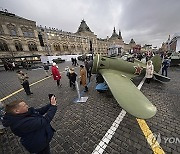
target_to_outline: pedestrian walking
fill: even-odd
[[[83,85],[85,89],[84,92],[87,92],[88,90],[87,84],[86,81],[86,77],[87,79],[86,74],[86,70],[83,65],[80,65],[80,85]]]
[[[9,70],[8,63],[6,62],[4,62],[4,67],[5,71],[8,71]]]
[[[16,66],[15,67],[15,63],[13,61],[12,64],[12,71],[14,71]]]
[[[150,59],[147,63],[146,69],[146,73],[145,78],[146,76],[146,83],[147,81],[148,85],[153,77],[154,67],[151,60]]]
[[[4,108],[4,102],[3,104],[0,100],[0,134],[3,134],[4,132],[4,128],[5,128],[2,124],[3,117],[5,113]]]
[[[55,62],[54,62],[51,68],[53,77],[55,81],[56,80],[57,81],[57,85],[58,87],[62,85],[63,84],[60,84],[61,75],[58,69],[58,67]]]
[[[5,114],[2,122],[5,127],[10,127],[11,131],[17,136],[20,137],[20,141],[21,143],[26,149],[28,151],[31,153],[42,154],[50,154],[50,148],[49,144],[52,139],[53,136],[55,131],[50,124],[56,112],[57,108],[55,96],[50,97],[50,103],[42,108],[36,109],[32,107],[28,107],[27,103],[22,100],[17,100],[10,103],[5,106]]]
[[[85,58],[84,63],[86,69],[87,77],[89,77],[89,69],[90,69],[88,60],[86,59]]]
[[[44,67],[43,65],[46,76],[47,78],[49,75],[49,64],[48,63],[44,63]]]
[[[18,78],[25,91],[27,95],[29,95],[33,94],[30,89],[29,84],[28,78],[30,78],[26,75],[28,74],[23,73],[23,72],[19,70],[16,72],[18,76]]]
[[[70,87],[74,87],[72,88],[75,89],[75,83],[77,75],[77,74],[74,70],[74,68],[71,68],[69,72],[69,73]]]
[[[78,65],[77,60],[78,59],[74,58],[74,66],[77,66]]]
[[[166,77],[167,77],[167,70],[170,65],[170,61],[167,56],[166,56],[163,61],[162,66],[162,75],[164,75],[164,72]]]

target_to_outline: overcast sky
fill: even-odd
[[[72,32],[76,32],[79,26],[82,19],[84,19],[91,30],[100,38],[105,38],[112,35],[113,27],[115,27],[117,31],[121,30],[122,37],[125,43],[129,43],[132,37],[138,45],[151,44],[160,47],[162,43],[168,39],[168,34],[172,37],[175,32],[180,32],[180,0],[0,0],[0,9],[6,9],[10,12],[22,17],[36,21],[36,24],[39,25],[61,29],[64,31]]]

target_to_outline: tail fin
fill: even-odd
[[[160,71],[162,62],[161,59],[162,58],[158,55],[154,55],[156,56],[152,57],[152,59],[151,59],[153,63],[154,67],[154,71],[158,73]]]

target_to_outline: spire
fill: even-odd
[[[114,33],[116,33],[115,26],[113,32]]]
[[[118,37],[118,34],[116,32],[115,27],[114,27],[112,36],[109,38],[113,38]]]
[[[170,36],[169,34],[168,41],[169,43],[170,40]]]
[[[131,38],[130,44],[134,44],[136,42],[132,39]]]
[[[88,26],[87,25],[84,19],[82,20],[77,32],[84,32],[85,31],[92,32]]]
[[[119,29],[119,37],[117,38],[122,39],[121,32]]]

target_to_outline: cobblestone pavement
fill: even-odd
[[[83,95],[89,97],[86,103],[74,103],[74,101],[77,97],[77,92],[69,88],[68,80],[64,72],[62,75],[62,87],[58,88],[52,78],[47,79],[32,86],[31,89],[34,94],[30,96],[26,96],[24,90],[3,101],[6,102],[4,103],[18,99],[22,99],[29,103],[30,106],[39,107],[48,103],[48,94],[53,93],[56,95],[58,103],[58,110],[52,122],[53,127],[57,130],[51,143],[51,150],[52,154],[88,154],[92,153],[114,121],[121,111],[122,109],[115,100],[110,92],[104,93],[99,93],[95,91],[95,79],[93,75],[92,80],[89,86],[89,92]],[[180,67],[174,67],[169,69],[168,75],[172,80],[168,83],[161,83],[156,81],[152,81],[151,84],[144,84],[141,90],[148,99],[154,104],[155,104],[158,110],[157,114],[152,118],[146,121],[152,132],[161,135],[161,146],[166,153],[172,153],[176,154],[180,153],[180,128],[180,100],[179,92],[180,90]],[[136,119],[132,115],[126,114],[104,152],[104,154],[136,154],[151,154],[153,152],[139,126]],[[5,154],[23,154],[28,153],[22,146],[19,141],[19,138],[13,135],[7,127],[4,134],[0,136],[0,153]],[[0,72],[0,99],[21,88],[15,72]],[[45,77],[44,69],[38,69],[36,70],[26,71],[30,77],[29,81],[32,83]],[[60,72],[64,70],[65,66],[70,66],[70,62],[66,62],[59,65]],[[79,73],[79,67],[74,70]],[[139,78],[135,80],[136,84],[139,82]],[[164,140],[168,138],[170,140]]]

